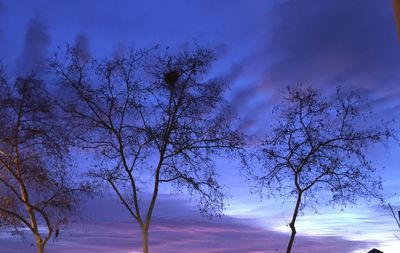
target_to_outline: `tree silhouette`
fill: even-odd
[[[354,92],[346,94],[339,88],[333,98],[325,98],[317,90],[298,86],[288,89],[287,93],[283,98],[283,103],[276,107],[277,119],[270,132],[260,147],[260,152],[263,163],[262,175],[256,177],[257,183],[260,189],[267,188],[272,191],[279,191],[284,197],[293,196],[296,200],[290,224],[291,234],[286,253],[291,252],[296,233],[296,220],[300,211],[307,205],[320,200],[319,192],[330,193],[332,198],[330,203],[338,203],[342,205],[355,202],[358,197],[370,198],[378,195],[381,185],[381,180],[372,173],[376,170],[366,156],[366,149],[372,144],[383,141],[392,135],[392,131],[384,126],[370,126],[367,121],[368,115],[364,111],[366,104],[364,100]]]
[[[23,234],[23,228],[29,229],[33,235],[36,243],[37,252],[42,253],[46,244],[53,234],[56,238],[61,227],[68,221],[68,217],[77,205],[77,198],[74,192],[78,189],[72,188],[67,166],[69,141],[66,129],[59,116],[59,111],[56,103],[47,90],[42,80],[38,79],[33,75],[26,77],[17,78],[14,82],[10,83],[3,69],[0,69],[0,124],[1,128],[0,135],[0,226],[14,229],[14,233]]]
[[[83,148],[95,150],[100,160],[99,167],[92,172],[93,176],[107,181],[123,205],[141,228],[142,236],[143,252],[148,253],[148,232],[161,183],[171,183],[179,190],[187,189],[190,195],[195,198],[202,212],[220,212],[223,208],[223,195],[217,182],[213,156],[236,150],[242,147],[243,143],[241,136],[231,129],[229,120],[221,113],[227,107],[223,97],[224,84],[219,81],[205,78],[209,67],[214,58],[212,51],[201,48],[176,54],[162,54],[157,50],[133,51],[124,57],[100,61],[93,58],[76,48],[70,48],[65,56],[56,55],[51,65],[56,72],[59,79],[68,94],[73,94],[73,99],[68,100],[65,107],[71,116],[71,122],[77,122],[77,144]],[[150,200],[146,202],[142,196],[150,193]],[[152,182],[150,185],[140,182]]]

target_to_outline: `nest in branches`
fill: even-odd
[[[164,80],[167,85],[167,86],[170,90],[174,90],[177,82],[180,76],[180,72],[176,70],[172,70],[167,72],[164,74]]]

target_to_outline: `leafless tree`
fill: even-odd
[[[287,93],[283,98],[283,103],[276,107],[275,111],[277,118],[269,134],[260,147],[263,164],[262,174],[256,178],[259,187],[282,193],[284,197],[293,196],[296,200],[292,216],[289,226],[291,230],[291,235],[287,248],[287,253],[291,252],[296,233],[295,223],[299,213],[305,206],[319,201],[321,196],[319,193],[330,194],[332,198],[328,203],[337,203],[343,205],[354,202],[360,197],[366,198],[377,197],[381,187],[381,179],[374,175],[375,169],[366,155],[367,148],[372,144],[384,141],[392,135],[392,131],[384,126],[372,126],[368,120],[370,114],[364,110],[367,102],[354,92],[345,93],[338,88],[334,98],[327,98],[315,89],[300,86],[289,88]]]
[[[0,72],[0,192],[0,226],[10,228],[16,233],[22,233],[25,228],[31,231],[36,242],[37,252],[42,253],[46,244],[53,235],[57,237],[60,229],[68,220],[68,216],[74,209],[77,203],[68,172],[68,138],[63,124],[59,117],[55,100],[51,97],[43,82],[33,75],[28,77],[18,78],[11,82],[7,78],[3,68]]]
[[[65,55],[56,55],[51,64],[67,93],[74,96],[65,106],[71,117],[71,122],[78,122],[80,131],[77,135],[78,145],[86,149],[96,150],[100,160],[98,168],[93,171],[92,175],[107,181],[122,203],[141,228],[143,252],[149,253],[148,232],[161,183],[170,183],[180,190],[187,190],[196,200],[202,212],[213,211],[220,212],[223,208],[223,194],[216,180],[216,172],[213,157],[223,153],[238,150],[242,147],[243,141],[240,135],[231,129],[229,120],[222,113],[226,107],[223,95],[225,85],[220,81],[206,78],[207,71],[214,58],[212,51],[201,48],[176,54],[162,53],[157,49],[133,51],[124,57],[102,60],[96,60],[78,48],[70,48]],[[150,200],[145,201],[143,195],[150,194]]]

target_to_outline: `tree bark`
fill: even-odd
[[[144,226],[143,228],[142,226],[142,241],[143,253],[148,253],[149,251],[148,231],[148,227]]]
[[[44,253],[44,249],[45,245],[41,240],[36,239],[36,243],[37,251],[39,253]]]
[[[161,168],[163,162],[163,158],[165,151],[165,145],[162,151],[161,150],[160,158],[156,171],[155,175],[154,188],[152,197],[146,216],[145,224],[141,225],[142,233],[142,239],[143,253],[147,253],[149,252],[148,233],[152,215],[157,198],[158,194],[159,186],[159,179]]]
[[[291,253],[292,248],[294,241],[296,233],[295,223],[297,218],[300,207],[302,195],[302,194],[301,190],[298,194],[296,204],[292,217],[292,219],[289,225],[291,232],[290,240],[289,240],[287,248],[286,253]]]

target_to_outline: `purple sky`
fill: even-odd
[[[210,219],[201,217],[195,209],[187,204],[183,199],[177,199],[167,195],[161,195],[150,234],[152,241],[152,252],[181,253],[187,252],[200,253],[206,252],[215,253],[260,253],[279,252],[285,246],[287,235],[283,233],[261,227],[256,219],[246,218],[236,218],[228,216]],[[140,252],[140,233],[125,210],[121,207],[117,201],[110,199],[104,199],[90,202],[84,209],[85,216],[79,224],[75,224],[65,231],[61,238],[54,243],[49,243],[48,252],[66,253],[70,252],[79,253],[104,253],[113,252],[117,253]],[[358,248],[373,245],[359,240],[347,240],[338,236],[306,237],[300,235],[296,243],[296,253],[316,252],[323,247],[325,253],[350,252]],[[15,238],[0,238],[0,243],[6,247],[8,251],[0,251],[12,253],[33,251],[34,249],[27,238],[22,244]]]
[[[94,55],[103,56],[121,53],[131,46],[146,47],[159,43],[176,49],[183,48],[194,41],[215,48],[219,59],[214,68],[214,74],[225,77],[231,84],[231,92],[227,95],[234,105],[234,111],[241,119],[241,127],[247,132],[261,134],[265,132],[272,106],[278,101],[280,93],[286,86],[303,82],[330,92],[336,85],[355,88],[370,98],[377,116],[386,119],[400,119],[400,52],[390,0],[240,0],[234,1],[202,0],[98,1],[80,0],[61,1],[43,0],[0,0],[0,60],[8,66],[8,70],[16,74],[28,72],[58,46],[67,43],[83,43]],[[219,172],[231,197],[226,214],[222,219],[207,220],[198,216],[193,208],[183,200],[170,197],[168,188],[164,188],[152,229],[151,252],[213,252],[253,253],[282,252],[288,237],[287,221],[290,215],[291,200],[283,204],[278,200],[260,200],[258,195],[251,195],[248,187],[239,172],[237,162],[219,161]],[[295,244],[296,252],[365,252],[373,246],[388,252],[400,247],[400,242],[394,237],[396,225],[387,212],[374,205],[361,204],[343,211],[320,205],[318,215],[307,209],[298,224],[299,237]],[[85,213],[94,214],[83,218],[83,224],[77,224],[63,232],[63,237],[49,245],[49,252],[102,252],[131,253],[138,248],[138,234],[134,223],[126,215],[118,203],[111,200],[94,200],[84,207]],[[385,148],[374,148],[370,153],[384,181],[385,194],[395,207],[400,207],[400,199],[395,194],[399,187],[400,148],[392,143]],[[3,233],[0,237],[0,252],[30,252],[29,237],[24,243]]]

